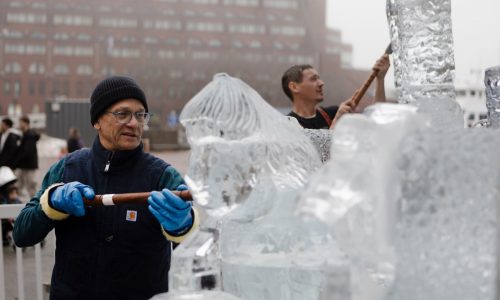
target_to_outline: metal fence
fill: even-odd
[[[25,283],[23,275],[23,252],[21,248],[16,247],[16,265],[17,287],[18,292],[17,299],[21,300],[25,300]],[[36,299],[42,300],[43,298],[42,265],[41,247],[38,243],[35,247],[35,253],[36,295]],[[26,204],[10,204],[8,205],[0,205],[0,219],[15,219]],[[5,271],[4,254],[3,249],[0,252],[0,300],[6,300]],[[0,222],[0,230],[3,228]]]

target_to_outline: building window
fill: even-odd
[[[19,74],[22,72],[22,68],[20,64],[17,62],[9,62],[11,63],[7,63],[4,68],[5,72],[5,73],[10,74]]]
[[[243,44],[240,40],[233,40],[231,43],[232,47],[237,48],[243,48],[244,45]]]
[[[4,82],[3,89],[4,95],[10,95],[11,91],[11,86],[10,81],[6,80]]]
[[[271,34],[279,34],[289,36],[304,36],[306,33],[306,29],[302,27],[294,26],[271,26],[270,31]]]
[[[220,40],[216,39],[212,39],[208,41],[208,45],[211,47],[220,47],[222,46],[222,42]]]
[[[79,26],[91,26],[93,23],[92,17],[87,16],[75,15],[54,15],[53,19],[53,23],[56,25],[60,25]]]
[[[263,0],[263,3],[264,7],[271,8],[294,9],[297,9],[299,6],[298,2],[295,0]]]
[[[8,23],[17,23],[36,24],[46,24],[47,18],[45,14],[23,13],[16,13],[9,12],[7,15],[6,19]]]
[[[126,28],[133,28],[137,27],[138,23],[138,21],[137,20],[126,18],[128,19],[122,18],[100,18],[99,21],[99,26],[105,27]]]
[[[203,22],[188,22],[186,25],[186,29],[190,31],[209,32],[223,32],[224,30],[224,25],[223,23]]]
[[[45,69],[44,65],[40,63],[34,62],[35,63],[31,63],[28,70],[30,74],[43,74],[45,73]]]
[[[21,81],[19,80],[15,80],[14,83],[14,95],[15,97],[19,97],[21,92]]]
[[[265,26],[263,25],[249,24],[230,24],[229,27],[229,32],[234,33],[255,34],[261,34],[265,33]]]
[[[254,7],[259,6],[259,0],[224,0],[224,4],[227,5],[245,6],[249,6]]]
[[[113,57],[132,58],[139,58],[140,56],[140,50],[136,49],[124,48],[114,48],[108,53]]]
[[[59,64],[54,66],[54,74],[59,75],[65,75],[69,74],[69,67],[65,64]]]
[[[31,95],[31,96],[35,95],[36,85],[36,81],[34,79],[30,79],[28,83],[28,87],[29,95]]]
[[[92,73],[93,71],[91,66],[89,65],[78,65],[76,73],[79,75],[92,75]]]
[[[54,34],[53,38],[56,40],[68,40],[70,38],[68,34],[63,32],[58,32]]]
[[[93,54],[93,48],[89,47],[81,47],[61,46],[57,46],[53,48],[53,54],[55,55],[68,56],[92,56]]]
[[[23,36],[24,36],[22,32],[14,30],[11,30],[5,29],[3,33],[3,35],[5,38],[18,39],[23,38]]]
[[[251,40],[250,47],[251,48],[255,48],[253,49],[261,48],[262,46],[260,41],[254,40],[252,42]]]
[[[38,82],[38,94],[41,96],[45,96],[46,89],[46,85],[45,80],[41,79]]]
[[[37,40],[42,40],[46,39],[46,34],[42,32],[34,32],[31,34],[31,38]]]
[[[144,38],[144,43],[149,44],[156,44],[158,43],[158,39],[155,37],[151,37],[149,36]]]
[[[219,0],[192,0],[193,3],[204,4],[218,4]]]
[[[152,20],[147,20],[143,22],[143,27],[147,29],[152,28],[162,30],[179,30],[182,28],[182,24],[180,21],[160,20],[150,21]]]
[[[24,4],[22,2],[16,1],[11,1],[9,4],[10,7],[15,8],[20,8],[24,7]]]

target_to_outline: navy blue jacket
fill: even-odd
[[[168,273],[170,265],[171,244],[162,233],[161,225],[148,210],[147,205],[133,204],[87,208],[84,218],[71,216],[59,221],[52,220],[42,211],[39,198],[49,193],[44,193],[52,183],[78,181],[93,187],[96,194],[128,193],[167,189],[176,189],[183,181],[179,173],[162,160],[144,152],[141,144],[136,150],[111,152],[104,149],[97,138],[94,143],[92,149],[81,149],[72,153],[51,167],[42,184],[42,188],[24,209],[16,220],[14,231],[14,238],[17,246],[28,246],[41,241],[51,229],[55,227],[56,239],[56,259],[53,271],[50,296],[51,299],[148,299],[153,295],[168,291]],[[109,161],[109,170],[105,170]]]

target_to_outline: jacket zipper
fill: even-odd
[[[107,163],[106,163],[105,167],[104,172],[108,172],[109,170],[111,161],[114,155],[114,152],[111,152],[108,157]]]

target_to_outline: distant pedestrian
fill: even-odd
[[[71,127],[69,130],[69,135],[67,139],[67,153],[71,153],[83,147],[83,143],[79,132],[77,128]]]
[[[30,120],[28,116],[21,116],[19,126],[22,133],[21,141],[17,152],[14,158],[14,167],[19,183],[19,192],[22,193],[24,188],[27,191],[29,198],[33,197],[37,190],[37,185],[35,179],[35,172],[38,167],[38,159],[37,142],[41,136],[30,128]]]
[[[6,117],[7,118],[2,119],[0,129],[0,166],[7,166],[13,169],[13,159],[19,145],[20,140],[20,136],[18,135],[13,127],[13,122],[10,118]]]

